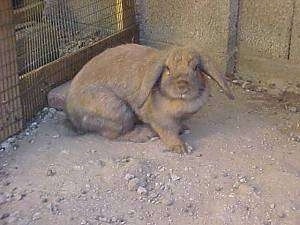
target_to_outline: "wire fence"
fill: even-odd
[[[118,44],[137,40],[137,27],[135,20],[134,0],[14,0],[0,0],[0,7],[0,132],[0,141],[15,133],[43,107],[47,104],[46,96],[50,89],[72,78],[88,60],[107,48]]]

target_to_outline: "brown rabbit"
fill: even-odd
[[[109,49],[95,57],[83,67],[73,80],[66,101],[66,110],[70,120],[77,129],[88,132],[96,132],[105,137],[113,139],[136,141],[144,141],[158,134],[169,150],[179,153],[185,153],[187,147],[178,134],[183,130],[182,120],[197,112],[206,101],[208,96],[208,90],[207,75],[213,78],[223,89],[226,95],[231,99],[233,98],[224,78],[215,68],[210,60],[202,56],[195,50],[188,48],[176,48],[166,51],[160,51],[156,49],[135,44],[128,44]],[[136,124],[143,122],[143,126]]]

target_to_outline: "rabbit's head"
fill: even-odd
[[[170,98],[179,99],[184,99],[188,100],[196,98],[201,97],[202,93],[207,90],[207,80],[206,76],[209,76],[215,80],[223,89],[225,93],[230,99],[234,98],[229,88],[228,87],[225,79],[221,73],[219,73],[212,63],[211,60],[206,57],[200,55],[195,49],[183,47],[178,49],[178,47],[173,49],[168,52],[165,60],[160,85],[160,89],[162,93]]]

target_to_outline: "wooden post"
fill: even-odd
[[[131,26],[136,25],[136,20],[135,15],[136,17],[135,10],[135,1],[133,0],[120,0],[122,7],[122,28],[125,29],[129,28]],[[138,43],[139,41],[139,31],[137,30],[132,38],[131,42]],[[138,27],[136,28],[138,29]]]
[[[116,11],[117,23],[117,27],[118,31],[119,31],[123,30],[124,26],[123,15],[123,0],[116,0]]]
[[[2,141],[6,138],[18,132],[22,129],[22,110],[19,92],[19,78],[17,73],[16,52],[15,38],[14,27],[13,15],[12,0],[0,0],[0,141]]]

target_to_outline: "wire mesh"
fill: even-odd
[[[118,44],[132,41],[134,36],[137,41],[137,27],[135,20],[134,0],[15,0],[0,0],[0,9],[0,87],[1,99],[5,99],[5,104],[1,102],[0,135],[0,140],[20,130],[23,123],[31,119],[35,113],[47,104],[47,94],[50,89],[72,78],[89,59],[107,48]],[[7,132],[8,126],[19,124],[16,128]],[[13,118],[7,119],[8,114]]]

